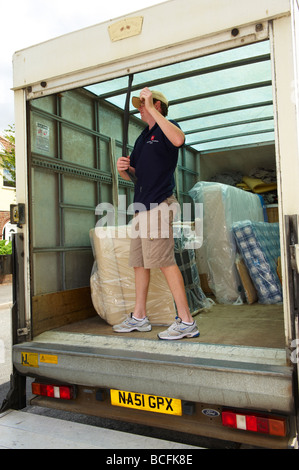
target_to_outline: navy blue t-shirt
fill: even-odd
[[[137,178],[137,182],[135,186],[135,192],[134,196],[135,210],[139,211],[143,209],[137,203],[143,204],[148,211],[151,207],[151,204],[159,204],[173,194],[173,190],[175,186],[174,173],[178,159],[178,147],[174,146],[165,135],[156,122],[153,128],[146,127],[136,141],[130,159],[130,165],[135,168],[135,174]],[[174,121],[170,121],[178,127],[181,127]]]

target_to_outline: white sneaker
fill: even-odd
[[[158,334],[159,339],[166,340],[176,340],[181,339],[185,337],[191,338],[194,337],[198,337],[200,334],[195,321],[192,325],[187,325],[182,322],[181,318],[177,317],[176,316],[176,321],[166,330]]]
[[[141,320],[137,320],[133,317],[133,313],[131,313],[122,323],[113,326],[113,330],[116,332],[123,333],[130,332],[136,330],[142,332],[152,331],[150,330],[152,329],[148,316]]]

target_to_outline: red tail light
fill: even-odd
[[[228,410],[222,411],[222,424],[227,427],[255,432],[272,435],[281,436],[286,436],[286,419],[281,417],[273,417],[265,416],[257,414],[250,414]]]
[[[69,400],[73,399],[74,397],[74,390],[73,386],[57,385],[50,384],[46,384],[34,382],[33,384],[32,382],[32,393],[36,395],[44,396],[62,399]]]

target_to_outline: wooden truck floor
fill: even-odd
[[[263,305],[256,303],[251,305],[246,304],[240,305],[232,305],[216,304],[209,310],[198,314],[194,317],[199,328],[200,333],[200,337],[192,339],[184,339],[180,341],[232,345],[236,345],[256,347],[279,348],[284,349],[285,345],[283,309],[283,305]],[[152,331],[146,333],[134,332],[121,334],[113,332],[112,327],[98,316],[95,316],[84,320],[66,325],[55,330],[59,331],[97,335],[110,335],[140,339],[157,339],[157,333],[167,328],[164,326],[153,326]]]

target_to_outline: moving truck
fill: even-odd
[[[298,3],[294,0],[254,0],[250,2],[230,0],[171,0],[135,13],[59,37],[15,53],[13,59],[13,84],[15,99],[17,202],[12,209],[12,218],[19,227],[14,238],[13,367],[10,391],[1,409],[25,407],[25,378],[33,378],[34,404],[189,433],[196,435],[267,448],[297,447],[298,419],[298,292],[299,252],[298,233],[299,187],[298,118]],[[102,278],[107,263],[98,259],[93,249],[92,235],[105,217],[104,205],[115,208],[114,217],[121,215],[123,224],[129,226],[131,214],[127,208],[133,203],[134,183],[118,177],[115,162],[125,151],[128,156],[143,125],[137,110],[130,104],[130,96],[138,95],[144,86],[162,91],[170,101],[169,118],[178,122],[186,135],[185,145],[180,149],[176,180],[176,195],[182,207],[202,205],[202,244],[185,250],[196,255],[196,287],[210,301],[193,313],[199,327],[200,338],[161,342],[156,335],[164,327],[155,324],[151,333],[115,334],[103,313],[118,299]],[[258,243],[259,231],[265,243],[276,244],[275,264],[264,270],[254,250],[265,253]],[[237,236],[244,229],[249,230],[254,249],[249,255]],[[130,288],[116,269],[110,279],[118,282],[122,291]],[[168,292],[166,286],[157,302],[162,310]],[[234,257],[230,269],[223,264],[228,253]],[[237,297],[226,295],[236,280]],[[120,195],[126,202],[125,208],[119,206]],[[189,222],[197,222],[193,210]],[[99,285],[91,283],[95,274]]]

